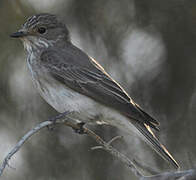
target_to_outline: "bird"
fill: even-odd
[[[131,135],[137,135],[150,145],[160,156],[171,164],[176,168],[180,168],[177,162],[154,134],[152,130],[159,131],[159,122],[146,112],[136,103],[132,99],[128,94],[104,69],[98,62],[72,43],[70,33],[66,25],[55,15],[47,13],[41,13],[29,17],[18,31],[10,35],[11,37],[21,39],[23,43],[27,56],[26,60],[32,79],[34,85],[46,102],[60,113],[68,112],[75,112],[69,115],[72,116],[81,122],[90,123],[103,122],[118,128]]]

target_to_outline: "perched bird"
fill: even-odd
[[[88,123],[89,122],[103,121],[124,131],[131,135],[136,134],[143,138],[148,143],[152,146],[154,150],[175,167],[178,168],[178,164],[163,145],[158,140],[153,133],[151,129],[158,130],[159,123],[137,105],[119,84],[106,73],[102,66],[97,63],[94,59],[90,57],[84,52],[72,44],[69,32],[66,26],[54,15],[45,13],[31,16],[22,26],[22,27],[19,31],[12,34],[11,37],[18,38],[22,40],[28,55],[27,60],[28,67],[31,73],[33,82],[41,95],[51,106],[61,113],[68,111],[75,112],[69,116],[73,116],[82,122]]]

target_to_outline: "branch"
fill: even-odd
[[[195,180],[196,178],[196,169],[192,169],[183,171],[175,172],[167,172],[156,175],[150,176],[146,176],[146,177],[144,176],[139,179],[142,180]]]
[[[12,157],[22,146],[31,136],[43,128],[48,126],[52,124],[54,122],[50,121],[47,121],[43,122],[39,124],[31,130],[24,135],[18,142],[14,148],[10,151],[3,161],[3,162],[0,168],[0,178],[6,166],[9,166],[9,161]]]
[[[139,171],[134,164],[135,164],[135,160],[131,160],[111,146],[111,143],[120,138],[122,137],[120,136],[114,137],[113,139],[108,142],[106,142],[100,137],[92,131],[87,128],[83,127],[82,127],[83,132],[95,140],[99,145],[90,149],[94,150],[97,149],[102,149],[108,152],[125,164],[128,168],[130,168],[133,173],[141,180],[158,180],[156,179],[162,180],[166,180],[177,179],[181,180],[180,177],[183,177],[183,180],[191,180],[190,178],[194,179],[194,176],[196,179],[196,170],[190,170],[178,172],[169,172],[151,176],[143,176]],[[43,128],[48,127],[55,124],[63,124],[77,130],[81,130],[81,126],[76,123],[78,122],[68,117],[63,118],[65,119],[60,119],[67,113],[56,116],[55,121],[48,120],[41,123],[36,126],[22,137],[15,146],[8,154],[3,161],[2,165],[0,167],[0,177],[1,177],[3,173],[6,166],[9,166],[9,161],[16,152],[20,150],[20,149],[27,140],[33,135],[39,131]],[[139,164],[138,161],[137,164]],[[139,166],[142,167],[142,165]]]
[[[137,177],[142,177],[142,176],[131,161],[124,155],[119,152],[111,146],[111,143],[119,137],[114,138],[110,141],[108,143],[106,142],[100,137],[92,131],[87,128],[82,127],[84,128],[83,129],[84,133],[88,135],[96,141],[100,146],[100,148],[101,148],[112,154],[114,156],[118,158],[130,168],[132,168],[131,169]],[[40,130],[46,127],[48,127],[52,125],[54,125],[54,122],[50,120],[48,120],[41,123],[36,126],[31,130],[24,135],[18,142],[15,146],[8,154],[3,161],[3,162],[0,168],[0,177],[1,177],[3,173],[6,166],[9,166],[9,161],[16,152],[18,152],[23,145],[29,138]],[[76,121],[70,118],[66,117],[65,119],[55,119],[55,124],[64,124],[65,125],[74,128],[72,129],[76,129],[80,130],[82,128],[76,122]],[[59,118],[62,118],[60,115]]]

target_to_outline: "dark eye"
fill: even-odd
[[[38,31],[40,34],[44,34],[46,32],[46,28],[44,27],[40,27],[39,26]]]

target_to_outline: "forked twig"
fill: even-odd
[[[185,171],[177,172],[169,172],[151,176],[143,176],[136,167],[134,163],[135,160],[131,160],[123,154],[121,153],[111,146],[112,142],[123,137],[119,136],[115,137],[111,140],[109,142],[105,142],[102,138],[89,129],[85,127],[83,127],[83,132],[95,140],[99,145],[90,149],[94,150],[97,149],[102,149],[108,152],[114,156],[115,157],[116,157],[128,167],[129,167],[136,176],[141,180],[168,180],[177,179],[181,180],[183,177],[183,180],[191,180],[196,179],[196,170],[193,169]],[[1,177],[3,173],[6,166],[9,166],[9,161],[16,152],[18,152],[25,142],[33,135],[42,129],[51,125],[54,125],[54,121],[48,120],[39,124],[25,134],[8,154],[3,161],[2,165],[0,167],[0,177]],[[55,119],[55,124],[63,124],[72,128],[80,130],[82,128],[76,122],[76,121],[68,117],[66,117],[63,119],[61,119],[63,115],[59,115],[59,119]]]
[[[107,143],[100,137],[92,131],[87,128],[83,127],[83,131],[97,142],[100,146],[101,147],[108,152],[110,152],[113,156],[117,157],[124,163],[129,167],[130,167],[135,174],[136,176],[141,177],[143,177],[142,176],[139,171],[135,168],[134,164],[125,156],[119,152],[110,145],[113,141],[119,138],[120,137],[116,137]],[[18,142],[14,147],[8,154],[4,159],[2,164],[0,168],[0,177],[1,177],[6,166],[9,166],[9,161],[16,152],[18,152],[23,145],[29,138],[40,130],[51,125],[54,125],[54,122],[50,120],[48,120],[39,124],[25,134]],[[71,127],[74,129],[78,129],[82,128],[76,123],[76,121],[70,118],[66,117],[65,119],[57,119],[55,120],[55,124],[63,124],[67,126]],[[59,118],[62,118],[60,115]]]

